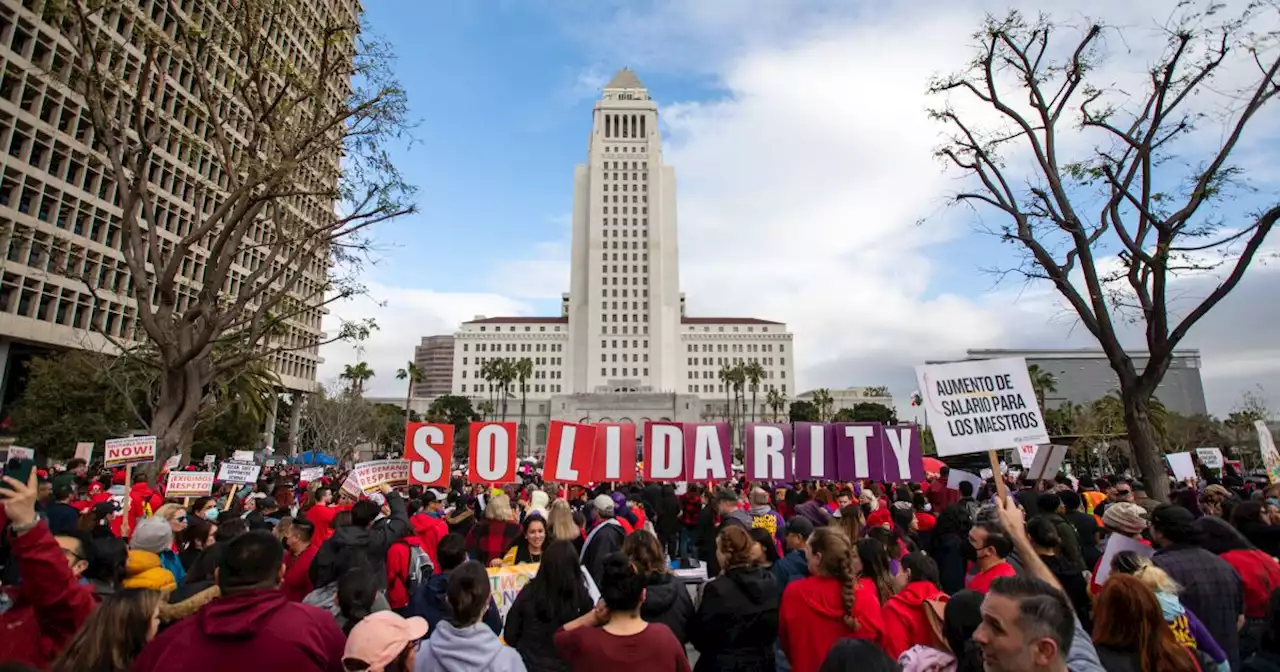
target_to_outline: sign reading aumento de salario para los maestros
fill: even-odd
[[[1023,358],[1004,358],[918,366],[916,372],[922,398],[939,456],[963,454],[1010,448],[1015,446],[1049,443],[1049,438]]]

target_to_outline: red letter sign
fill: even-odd
[[[681,481],[684,468],[684,433],[682,424],[669,422],[648,422],[645,427],[644,457],[645,455],[644,474],[645,480],[656,481]]]
[[[553,482],[585,484],[591,481],[596,441],[597,428],[590,425],[577,424],[551,421],[548,434],[543,477],[544,481]]]
[[[591,481],[599,482],[614,481],[634,481],[636,471],[636,440],[635,425],[628,423],[597,423],[596,427],[593,465],[591,469]]]
[[[473,483],[510,483],[516,481],[516,423],[484,422],[472,422],[470,426],[470,436],[468,480]]]
[[[405,450],[405,459],[409,461],[409,484],[448,487],[450,480],[450,472],[454,438],[454,426],[447,424],[409,423],[406,427]]]

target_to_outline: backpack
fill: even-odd
[[[407,595],[412,596],[418,586],[427,581],[434,572],[434,566],[429,556],[418,546],[409,544],[402,539],[395,543],[407,547],[408,552],[407,571],[404,576],[397,575],[393,578],[403,582]]]
[[[958,657],[957,652],[952,652],[945,634],[944,625],[945,607],[950,598],[944,593],[935,598],[924,600],[921,606],[929,626],[931,641],[924,642],[927,646],[946,652],[950,652]]]

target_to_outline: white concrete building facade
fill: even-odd
[[[550,418],[579,420],[576,409],[591,409],[592,420],[625,418],[634,421],[659,418],[633,418],[631,411],[671,409],[665,416],[700,419],[708,414],[698,404],[724,406],[725,384],[717,377],[721,366],[759,362],[764,370],[756,398],[761,405],[769,388],[795,394],[792,336],[781,322],[752,318],[686,316],[679,281],[675,169],[663,162],[657,105],[634,73],[624,68],[605,86],[594,108],[586,162],[574,169],[570,291],[562,297],[561,315],[554,317],[479,317],[463,324],[455,336],[453,393],[486,400],[492,391],[480,372],[486,358],[533,359],[535,372],[526,395],[547,412],[527,421],[541,423]],[[556,399],[557,395],[574,395],[574,399]]]

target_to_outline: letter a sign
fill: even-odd
[[[468,474],[469,481],[475,483],[511,483],[516,481],[516,423],[496,423],[472,422],[470,426],[470,444]]]
[[[446,424],[409,423],[406,427],[405,450],[405,459],[409,461],[409,483],[421,485],[447,487],[449,483],[454,439],[454,426]]]
[[[597,430],[595,426],[551,421],[548,434],[543,479],[549,482],[584,484],[591,482]]]

